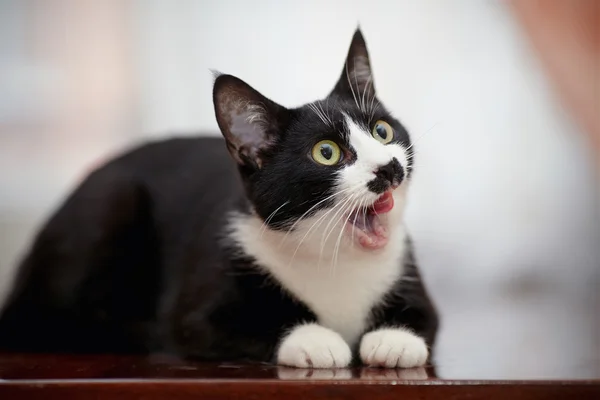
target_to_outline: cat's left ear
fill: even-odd
[[[347,97],[364,106],[365,102],[370,100],[375,94],[375,90],[369,56],[366,43],[359,27],[354,33],[343,69],[340,77],[331,94],[333,96],[338,96]]]
[[[275,144],[280,133],[289,119],[288,110],[265,97],[243,81],[231,75],[218,75],[215,81],[213,89],[213,100],[217,122],[222,133],[226,140],[227,146],[230,153],[240,166],[253,169],[260,169],[264,164],[266,152]]]

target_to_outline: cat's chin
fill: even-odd
[[[355,242],[362,248],[366,250],[376,250],[385,247],[389,239],[388,218],[387,213],[393,209],[394,205],[394,200],[391,190],[383,194],[370,206],[354,210],[348,215],[347,225],[349,233]]]

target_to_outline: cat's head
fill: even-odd
[[[297,241],[310,236],[323,243],[334,237],[338,246],[348,245],[366,251],[381,249],[387,244],[391,229],[400,222],[406,185],[412,166],[412,155],[409,137],[405,129],[385,108],[377,98],[368,52],[361,31],[356,30],[340,77],[333,90],[326,98],[292,109],[286,108],[268,99],[240,79],[229,75],[219,75],[214,84],[213,97],[217,121],[231,155],[237,164],[254,212],[270,231],[291,232]]]

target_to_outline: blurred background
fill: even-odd
[[[212,69],[234,74],[283,105],[296,106],[326,95],[339,76],[353,31],[359,21],[370,50],[376,85],[381,99],[410,130],[419,156],[407,216],[426,282],[443,318],[437,349],[438,374],[445,378],[583,378],[600,376],[600,170],[589,142],[561,106],[523,32],[505,2],[497,0],[294,1],[190,0],[0,0],[0,300],[9,289],[16,262],[26,249],[33,233],[88,171],[103,160],[135,144],[174,135],[218,134],[211,101]]]

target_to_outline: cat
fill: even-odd
[[[220,362],[231,361],[264,362],[299,368],[340,368],[355,364],[383,367],[420,367],[429,361],[439,319],[421,280],[403,218],[407,188],[412,175],[414,153],[408,133],[377,98],[368,52],[362,33],[356,30],[339,80],[326,98],[290,110],[269,100],[239,78],[216,72],[213,90],[215,116],[223,137],[172,138],[145,144],[119,156],[90,173],[41,229],[20,265],[16,283],[0,320],[0,348],[10,351],[92,353],[170,353],[185,358]]]

